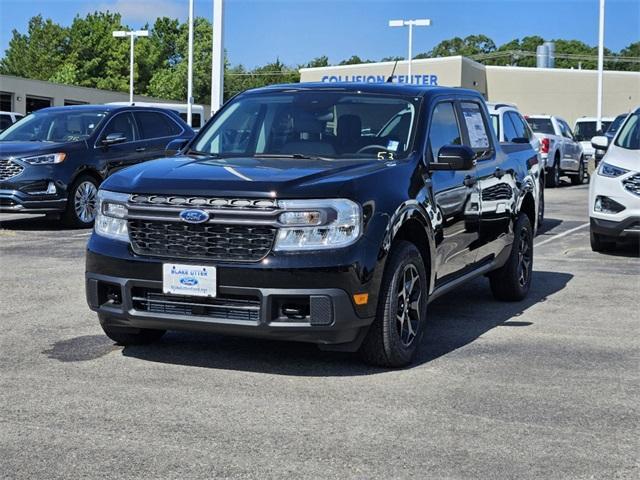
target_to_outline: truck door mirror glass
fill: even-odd
[[[186,146],[189,141],[188,139],[174,139],[168,143],[165,149],[165,153],[171,155],[175,154],[179,152]]]
[[[101,144],[105,146],[108,146],[120,143],[126,142],[127,139],[125,134],[121,132],[113,132],[115,133],[111,133],[106,136],[101,140]]]
[[[438,154],[438,159],[437,163],[430,163],[429,166],[430,170],[470,170],[474,168],[475,164],[475,154],[474,150],[467,146],[463,145],[445,145],[440,150]]]
[[[609,139],[605,136],[594,136],[591,140],[591,142],[592,146],[596,149],[606,150],[608,147]]]

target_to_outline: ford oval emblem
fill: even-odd
[[[198,280],[194,277],[184,277],[179,280],[180,284],[181,284],[185,286],[195,286],[199,284]]]
[[[202,210],[194,209],[185,210],[181,211],[179,215],[182,220],[188,223],[196,224],[201,223],[208,221],[210,217],[208,213]]]

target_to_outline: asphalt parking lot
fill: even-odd
[[[414,367],[392,372],[363,366],[354,355],[319,352],[314,346],[171,332],[157,345],[121,348],[104,336],[84,300],[84,248],[88,231],[62,230],[40,217],[0,215],[0,321],[0,476],[6,478],[426,478],[442,479],[513,478],[638,478],[640,443],[639,321],[640,264],[638,244],[628,244],[613,254],[595,254],[589,246],[586,206],[587,186],[547,190],[547,223],[536,240],[534,285],[527,301],[512,304],[494,302],[484,278],[434,302],[429,309],[430,328],[420,357]]]

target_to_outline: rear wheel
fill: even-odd
[[[580,159],[579,169],[577,175],[575,175],[571,176],[571,181],[572,185],[580,185],[584,183],[585,175],[585,167],[584,162],[582,156]]]
[[[371,364],[384,367],[400,367],[408,365],[414,358],[422,336],[426,316],[427,296],[427,276],[422,257],[416,246],[409,242],[401,241],[392,250],[383,276],[376,319],[371,326],[360,349],[360,354],[365,361]]]
[[[97,211],[97,203],[98,181],[94,178],[88,175],[81,175],[71,186],[68,193],[67,205],[63,217],[63,223],[69,227],[90,228],[93,224]]]
[[[597,252],[602,252],[612,250],[616,247],[616,242],[614,238],[595,233],[592,231],[590,231],[590,243],[592,251]]]
[[[110,339],[119,344],[124,346],[131,345],[140,345],[152,343],[159,340],[164,335],[166,331],[164,330],[131,328],[123,327],[113,327],[102,325],[102,328],[104,332]]]
[[[555,188],[559,187],[560,183],[560,160],[559,156],[555,156],[553,165],[550,168],[546,177],[547,178],[547,182],[546,186],[551,188]]]
[[[496,299],[508,301],[519,301],[525,298],[529,291],[531,283],[533,268],[533,239],[531,223],[527,215],[521,213],[518,218],[514,230],[514,240],[509,258],[504,266],[499,269],[492,272],[489,276],[490,284],[493,295]]]

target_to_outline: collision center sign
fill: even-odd
[[[327,83],[344,82],[367,83],[385,83],[388,77],[384,75],[325,75],[321,77],[321,81]],[[411,83],[415,85],[419,85],[438,86],[438,75],[415,74],[417,75],[411,75],[412,82],[409,81],[409,75],[393,75],[391,80],[395,83]]]

